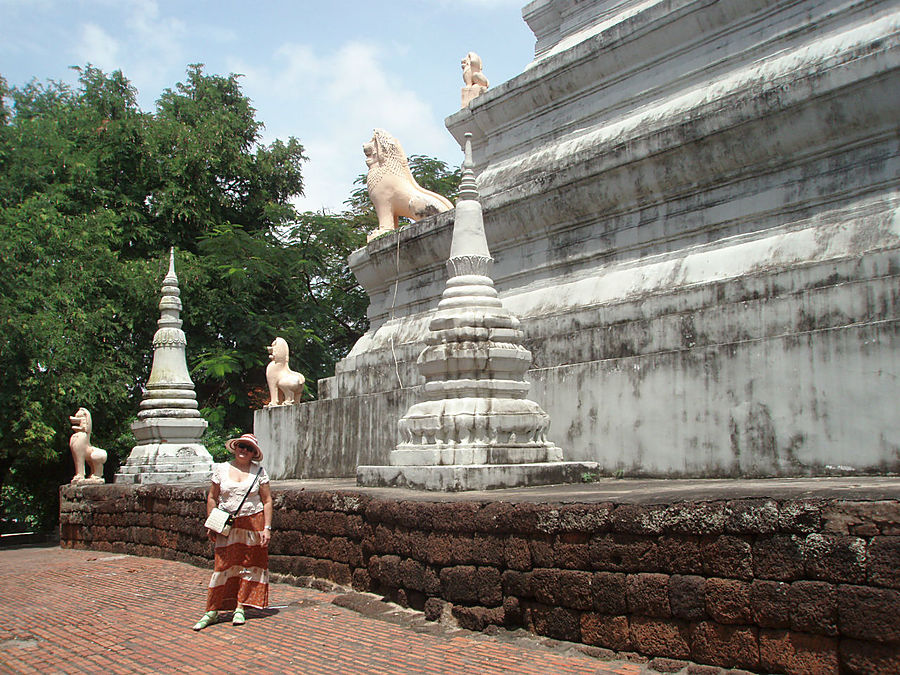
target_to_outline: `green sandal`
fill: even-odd
[[[244,625],[246,621],[245,617],[244,608],[238,608],[233,612],[232,624],[236,626],[240,625]]]
[[[193,630],[197,631],[201,630],[205,628],[211,624],[216,622],[218,615],[218,611],[209,611],[193,626]]]

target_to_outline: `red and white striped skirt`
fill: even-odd
[[[217,535],[215,546],[214,572],[210,580],[206,607],[207,611],[220,610],[232,610],[239,604],[265,609],[268,605],[268,548],[260,545],[260,534],[264,528],[264,513],[261,511],[253,515],[236,518],[228,536]]]

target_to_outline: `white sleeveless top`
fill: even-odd
[[[253,487],[236,516],[244,516],[253,515],[263,510],[263,506],[259,494],[259,484],[269,483],[269,478],[264,468],[256,463],[252,463],[248,474],[243,481],[233,481],[229,475],[231,466],[230,462],[214,463],[211,479],[213,483],[220,485],[220,491],[218,501],[219,507],[233,513],[243,499],[252,483]],[[259,479],[253,484],[256,473],[261,470]]]

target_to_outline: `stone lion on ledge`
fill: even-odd
[[[411,172],[407,158],[400,143],[389,133],[381,129],[375,129],[371,141],[362,145],[368,167],[367,182],[368,193],[378,218],[378,228],[368,235],[367,242],[398,227],[399,217],[405,217],[417,221],[431,215],[452,209],[454,205],[443,196],[425,189],[418,185]]]
[[[80,407],[73,416],[69,417],[73,432],[69,440],[70,449],[73,457],[76,473],[70,483],[104,483],[103,472],[103,467],[107,459],[107,452],[103,449],[92,446],[91,442],[92,426],[92,418],[90,413],[85,407]],[[90,469],[90,474],[86,476],[86,463]]]
[[[270,401],[265,407],[285,405],[292,405],[302,399],[305,381],[305,377],[301,374],[290,369],[289,364],[289,348],[287,342],[282,337],[276,337],[271,345],[267,347],[269,354],[270,362],[266,369],[266,377],[270,395]]]

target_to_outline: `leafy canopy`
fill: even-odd
[[[92,443],[109,451],[105,477],[109,480],[134,443],[130,430],[150,368],[161,281],[167,269],[169,247],[175,245],[190,368],[203,414],[211,424],[204,442],[221,458],[225,437],[251,427],[252,411],[267,402],[265,383],[266,347],[278,335],[291,345],[291,366],[305,374],[310,394],[366,329],[366,298],[344,262],[377,222],[360,176],[342,214],[298,213],[291,200],[303,193],[303,147],[294,137],[266,145],[260,142],[261,124],[237,77],[206,74],[201,65],[190,65],[185,80],[162,92],[153,113],[140,110],[135,89],[119,70],[109,74],[91,66],[80,69],[77,87],[53,81],[10,88],[0,76],[0,256],[7,272],[0,277],[0,447],[0,530],[51,526],[58,516],[57,487],[73,474],[68,444],[70,416],[82,405],[91,411],[94,424]],[[422,186],[453,198],[459,182],[459,171],[426,156],[410,156],[411,171]]]
[[[27,515],[35,526],[54,520],[56,487],[71,476],[68,417],[81,405],[93,412],[93,444],[109,450],[108,479],[134,443],[129,431],[150,368],[160,286],[170,245],[176,246],[176,267],[182,291],[189,366],[214,439],[250,426],[252,409],[262,405],[266,346],[279,334],[292,346],[292,366],[305,373],[313,394],[317,378],[331,373],[334,364],[365,329],[365,297],[346,268],[345,256],[364,241],[364,234],[343,218],[298,213],[290,200],[302,194],[303,146],[294,138],[265,145],[260,143],[261,124],[237,77],[205,74],[201,65],[191,65],[185,81],[163,92],[152,114],[138,109],[135,90],[121,72],[105,73],[91,66],[81,69],[77,87],[53,81],[11,88],[0,77],[0,251],[7,273],[0,278],[0,432],[0,519]]]

